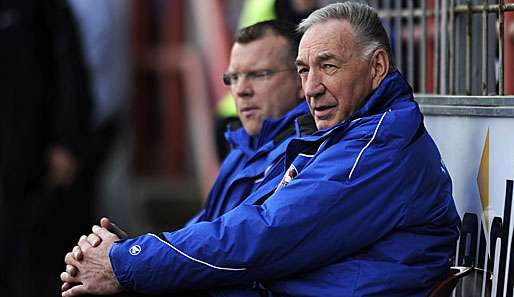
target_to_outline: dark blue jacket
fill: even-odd
[[[427,296],[441,275],[446,272],[453,256],[458,235],[459,218],[452,198],[451,180],[435,144],[423,126],[422,115],[412,97],[412,91],[398,72],[388,76],[360,109],[350,118],[329,129],[319,131],[313,135],[290,141],[285,157],[285,175],[283,165],[271,168],[260,186],[242,204],[211,222],[200,222],[177,231],[160,234],[148,234],[115,244],[110,251],[111,264],[118,279],[125,288],[148,293],[154,293],[240,284],[255,280],[279,296]]]
[[[244,129],[229,130],[225,132],[225,137],[230,146],[230,151],[226,158],[221,165],[216,179],[208,196],[204,210],[190,221],[187,225],[201,221],[210,221],[217,218],[238,205],[252,193],[254,189],[260,185],[265,173],[277,159],[283,155],[288,143],[295,135],[295,119],[299,116],[309,112],[307,104],[303,102],[290,111],[280,119],[267,119],[263,121],[261,132],[258,136],[253,137],[248,135]]]

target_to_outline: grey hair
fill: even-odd
[[[362,48],[362,59],[369,59],[373,52],[379,48],[383,48],[386,52],[391,66],[390,71],[395,69],[392,57],[392,52],[388,35],[384,28],[376,10],[368,5],[361,3],[348,1],[343,3],[336,3],[320,8],[312,13],[298,25],[297,30],[301,34],[305,33],[308,29],[314,25],[326,22],[330,20],[343,20],[348,22],[354,31],[356,43]]]

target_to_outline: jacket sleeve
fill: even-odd
[[[384,236],[396,226],[407,221],[406,205],[411,202],[408,197],[417,196],[411,189],[421,185],[409,185],[411,180],[402,177],[415,166],[422,168],[425,158],[416,159],[415,149],[396,150],[377,137],[367,150],[361,151],[369,139],[341,142],[329,148],[304,168],[302,172],[285,187],[274,194],[262,205],[243,204],[213,222],[204,222],[192,225],[180,230],[159,235],[149,234],[113,245],[110,254],[112,266],[120,282],[126,289],[148,293],[159,293],[180,290],[205,288],[275,278],[320,267],[354,254]],[[449,178],[436,166],[424,170],[432,182],[440,182]],[[137,255],[131,256],[131,249],[140,251]]]

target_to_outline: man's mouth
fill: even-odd
[[[240,115],[247,118],[255,116],[256,112],[257,114],[258,108],[256,107],[245,107],[240,110]]]
[[[329,119],[332,115],[335,110],[336,106],[337,105],[325,105],[323,106],[319,106],[314,108],[314,116],[319,119],[323,120],[325,119]]]

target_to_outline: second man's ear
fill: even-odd
[[[373,90],[377,88],[385,77],[386,77],[389,71],[389,58],[385,49],[379,47],[373,54],[371,60],[371,64],[372,86]]]

